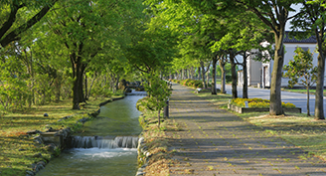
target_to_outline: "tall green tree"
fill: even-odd
[[[141,13],[142,6],[140,1],[132,1],[128,2],[115,0],[113,1],[99,0],[88,2],[90,1],[78,0],[70,0],[66,1],[58,2],[55,7],[57,10],[52,12],[48,19],[42,27],[49,32],[44,34],[45,41],[49,37],[54,40],[51,42],[58,44],[66,50],[67,50],[72,72],[73,84],[73,109],[79,109],[79,103],[85,101],[84,90],[84,77],[86,68],[93,62],[99,62],[105,58],[98,55],[109,50],[113,52],[115,48],[119,48],[119,42],[116,41],[120,39],[118,36],[130,30],[125,27],[129,27],[128,23],[132,23],[133,17]]]
[[[285,26],[287,21],[295,17],[295,16],[290,17],[288,12],[295,11],[291,6],[300,2],[300,0],[277,0],[279,1],[271,0],[262,1],[258,0],[236,0],[231,2],[227,1],[222,2],[221,6],[226,5],[231,5],[235,8],[234,3],[240,4],[247,9],[257,15],[257,16],[262,22],[266,24],[274,35],[275,52],[274,57],[274,61],[270,91],[270,115],[280,115],[284,113],[282,108],[281,101],[281,85],[282,71],[284,60],[284,49],[283,40],[285,36]]]
[[[216,64],[217,58],[216,60],[217,53],[228,53],[230,57],[230,61],[232,66],[232,77],[233,97],[237,98],[237,92],[236,88],[237,78],[235,56],[241,52],[248,50],[255,47],[260,44],[261,34],[258,32],[266,32],[265,27],[261,21],[251,12],[246,12],[246,8],[242,5],[238,3],[229,3],[216,0],[217,1],[192,1],[188,0],[184,1],[169,1],[159,2],[155,0],[148,0],[147,2],[151,5],[159,9],[160,13],[157,13],[157,18],[162,21],[174,31],[178,32],[181,31],[180,36],[186,36],[186,39],[191,39],[196,42],[187,42],[192,45],[196,47],[196,51],[190,50],[188,53],[207,58]],[[184,40],[184,38],[180,38],[180,40]]]
[[[161,110],[166,106],[166,103],[169,98],[169,97],[171,94],[171,90],[170,90],[168,85],[164,80],[160,79],[160,75],[157,73],[152,73],[148,74],[145,74],[145,78],[149,81],[149,84],[147,86],[145,83],[145,89],[149,96],[148,99],[148,103],[153,105],[155,110],[158,112],[158,127],[160,127],[160,121],[161,123],[160,114]]]
[[[323,98],[324,82],[325,67],[326,51],[326,41],[325,37],[326,27],[326,5],[325,1],[319,0],[304,0],[302,3],[302,7],[300,11],[296,17],[292,21],[292,29],[295,33],[294,35],[299,39],[312,37],[310,36],[314,35],[317,39],[318,53],[318,64],[317,62],[318,69],[316,85],[315,111],[315,118],[319,120],[325,119],[324,114],[324,102]]]

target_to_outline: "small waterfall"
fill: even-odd
[[[138,137],[124,136],[126,137],[116,137],[115,139],[116,145],[117,143],[119,147],[122,148],[137,148],[138,142]]]
[[[98,136],[74,136],[72,137],[71,146],[73,148],[95,148],[93,147],[100,148],[137,148],[138,142],[138,137],[128,136],[123,136],[114,138],[116,139],[102,137]]]
[[[147,96],[147,92],[145,91],[136,91],[133,89],[132,88],[132,92],[126,93],[127,96]]]

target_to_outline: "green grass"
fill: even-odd
[[[256,125],[264,128],[268,132],[277,135],[293,144],[302,148],[310,153],[314,154],[326,160],[326,121],[318,121],[311,117],[307,117],[303,114],[288,114],[285,116],[271,116],[267,114],[261,116],[253,116],[248,118],[248,121]]]
[[[290,92],[300,93],[307,94],[307,90],[305,89],[297,89],[283,88],[282,90]],[[316,92],[316,90],[314,89],[310,89],[309,92],[311,94],[315,94]],[[323,92],[324,96],[326,96],[326,91]]]
[[[264,129],[267,134],[276,135],[297,146],[303,149],[309,153],[309,154],[313,154],[325,160],[326,158],[326,121],[318,121],[311,117],[307,117],[306,114],[292,113],[294,114],[288,114],[281,116],[270,116],[267,112],[255,113],[249,113],[239,114],[228,110],[230,112],[255,125]],[[212,95],[208,93],[197,94],[202,97],[212,102],[217,105],[217,107],[227,110],[227,105],[229,99],[231,99],[231,96],[226,94]]]
[[[47,105],[35,106],[27,111],[6,114],[0,117],[0,175],[13,176],[26,176],[26,170],[32,170],[31,165],[36,162],[41,161],[48,161],[52,155],[48,151],[46,146],[42,144],[36,146],[32,136],[27,137],[26,132],[30,130],[36,130],[45,131],[46,124],[52,124],[51,127],[55,129],[62,129],[69,126],[75,128],[75,130],[79,130],[81,126],[78,128],[74,127],[77,120],[84,117],[88,117],[87,113],[92,113],[99,109],[99,104],[109,99],[103,97],[96,99],[90,99],[87,104],[81,104],[82,109],[77,111],[72,109],[72,100],[68,99],[58,103],[51,103]],[[75,115],[74,117],[58,122],[57,122],[61,117]],[[43,158],[32,157],[33,155],[41,152]],[[49,117],[44,117],[43,113],[48,113]]]
[[[197,94],[198,96],[210,101],[219,107],[222,108],[224,107],[225,109],[227,106],[227,105],[232,98],[232,96],[228,94],[225,94],[219,93],[216,95],[211,95],[210,91],[209,93],[203,93]]]
[[[216,79],[216,83],[219,84],[221,84],[221,79]],[[226,81],[226,84],[232,83],[232,80],[228,81]]]

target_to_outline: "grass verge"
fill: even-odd
[[[137,108],[144,114],[139,117],[139,122],[143,129],[143,133],[142,134],[145,140],[146,145],[151,155],[148,160],[148,165],[145,170],[146,175],[151,175],[164,176],[169,175],[169,165],[175,163],[175,161],[171,159],[173,155],[174,151],[168,151],[168,144],[169,138],[166,134],[167,131],[176,131],[180,130],[180,125],[173,120],[175,119],[163,119],[159,128],[158,126],[158,111],[150,111],[146,106],[146,97],[137,102]],[[145,161],[145,156],[138,156],[142,158],[142,161]],[[140,166],[145,163],[139,163]],[[161,116],[162,118],[162,113]]]
[[[282,90],[289,92],[300,93],[307,94],[307,90],[305,89],[294,89],[286,88],[282,88]],[[310,89],[309,92],[312,96],[313,95],[316,93],[316,90],[314,89]],[[324,96],[326,96],[326,91],[323,92]]]
[[[272,134],[278,136],[291,143],[301,148],[309,153],[314,155],[326,161],[326,121],[320,121],[316,120],[312,117],[307,117],[306,114],[290,113],[283,116],[272,116],[267,113],[248,113],[240,114],[227,110],[227,104],[232,97],[230,95],[224,94],[212,95],[208,93],[198,94],[198,95],[210,101],[215,104],[220,108],[224,109],[230,112],[255,125],[264,129],[266,133]]]
[[[52,156],[48,149],[48,146],[42,144],[36,145],[32,136],[27,135],[26,132],[30,130],[35,130],[46,131],[46,124],[51,124],[52,129],[62,129],[67,127],[71,127],[76,132],[81,129],[82,125],[75,125],[77,120],[88,116],[88,113],[92,113],[98,110],[100,103],[108,99],[108,98],[103,97],[95,99],[90,99],[87,104],[81,104],[81,111],[72,110],[72,99],[67,99],[58,103],[52,103],[47,105],[37,106],[33,107],[27,111],[5,114],[0,117],[0,175],[11,176],[26,176],[26,170],[32,170],[31,165],[36,162],[43,161],[48,162]],[[58,122],[59,119],[66,116],[70,116],[75,115],[71,118]],[[48,114],[48,118],[43,116],[44,112]],[[42,157],[36,155],[41,153]]]

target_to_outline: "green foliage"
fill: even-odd
[[[196,88],[203,88],[204,86],[203,87],[203,82],[199,80],[195,80],[188,79],[180,81],[181,86],[182,85],[191,87]]]
[[[231,73],[231,64],[230,63],[226,63],[225,66],[225,71],[226,75],[227,73]],[[216,69],[217,69],[217,75],[221,76],[222,72],[221,74],[221,69],[218,65]],[[212,72],[212,67],[210,72],[211,74]]]
[[[308,87],[313,86],[311,85],[315,83],[317,76],[317,67],[314,67],[313,63],[313,54],[309,51],[311,50],[305,51],[302,48],[298,47],[295,51],[296,55],[295,53],[294,60],[289,61],[289,64],[284,66],[284,77],[288,77],[290,79],[288,82],[290,87],[292,87],[296,84],[300,84],[306,86],[304,87]],[[299,78],[305,78],[300,80],[299,79]]]
[[[93,89],[92,90],[91,94],[93,97],[97,97],[102,96],[110,98],[113,95],[113,91],[109,89],[109,87],[107,85],[103,86],[103,87],[99,85],[95,85]]]
[[[16,59],[15,60],[4,62],[0,62],[0,68],[1,66],[2,70],[0,73],[0,93],[1,91],[0,100],[0,109],[1,113],[7,112],[10,111],[23,110],[26,102],[30,95],[28,90],[27,83],[24,78],[28,76],[23,72],[24,68],[19,63]]]
[[[295,51],[296,55],[295,53],[294,60],[289,61],[289,65],[284,66],[284,70],[286,71],[284,74],[285,77],[289,77],[289,81],[288,82],[290,87],[292,87],[296,84],[300,84],[304,86],[306,88],[307,92],[307,115],[310,116],[309,99],[309,88],[316,82],[317,78],[318,67],[314,67],[312,61],[313,63],[313,54],[309,51],[311,50],[305,51],[302,48],[298,47]],[[299,79],[299,78],[304,78],[300,80]]]
[[[149,98],[147,99],[148,103],[155,105],[154,108],[154,110],[159,111],[163,109],[166,105],[166,102],[171,94],[171,91],[168,86],[166,82],[160,78],[158,74],[154,74],[152,75],[148,74],[147,73],[146,78],[149,82],[149,84],[145,84],[144,86],[145,90],[147,93]]]
[[[160,126],[160,113],[162,109],[166,106],[166,103],[169,98],[170,94],[171,96],[171,91],[166,81],[162,80],[159,75],[160,74],[145,74],[146,79],[146,81],[147,79],[149,84],[145,84],[144,86],[145,90],[148,94],[148,98],[147,101],[148,105],[152,105],[153,107],[152,111],[158,111],[158,126]]]
[[[231,82],[232,80],[232,76],[230,75],[226,75],[225,79],[226,77],[226,82]]]
[[[61,150],[60,147],[56,147],[54,150],[53,155],[57,157],[61,154]]]
[[[149,105],[148,101],[148,97],[145,97],[137,101],[136,106],[136,107],[139,111],[143,112],[147,109],[153,109],[153,107]]]
[[[22,34],[26,35],[26,31],[37,23],[46,15],[51,8],[58,0],[17,0],[13,1],[1,0],[0,3],[1,4],[0,9],[0,48],[5,47],[11,43],[20,39]]]

